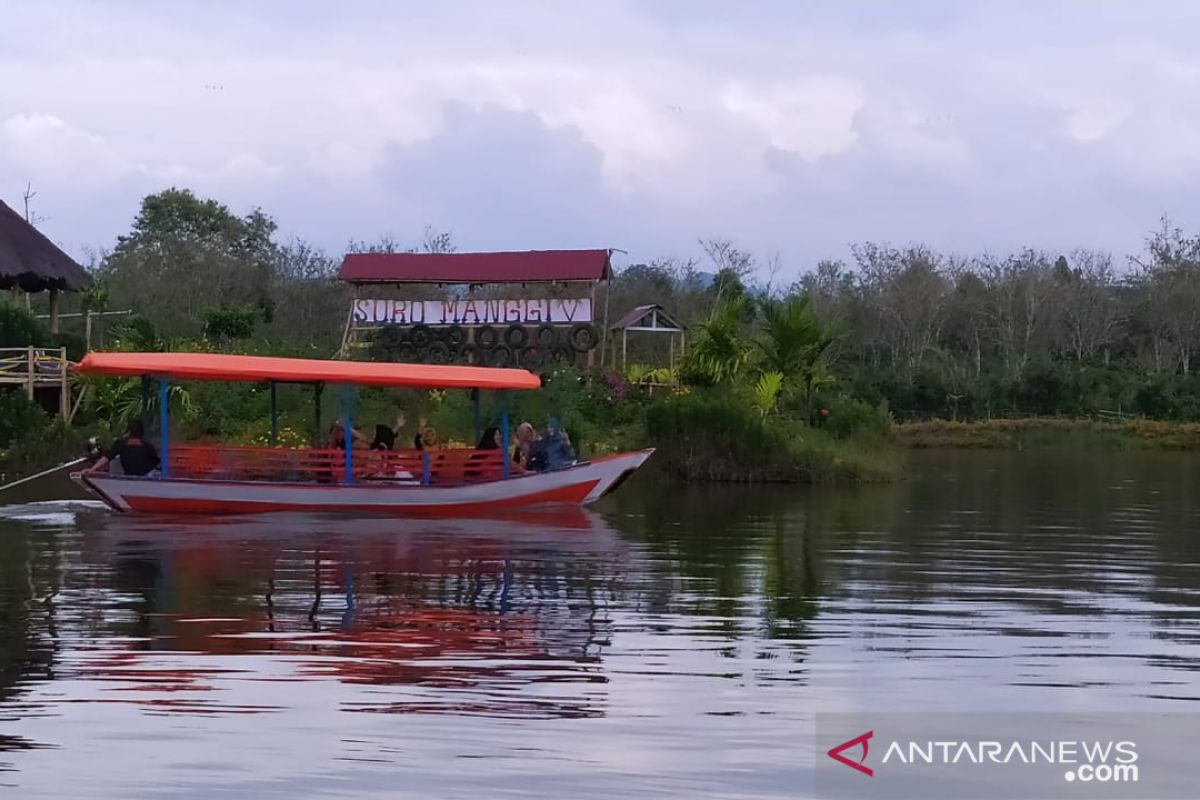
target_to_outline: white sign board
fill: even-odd
[[[363,299],[355,300],[353,306],[354,321],[358,324],[445,325],[521,324],[525,325],[590,323],[592,319],[592,302],[590,298],[575,299],[437,300],[383,300]]]

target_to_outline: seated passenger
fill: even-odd
[[[376,450],[395,450],[396,441],[406,423],[406,418],[403,412],[400,412],[397,417],[394,428],[390,428],[383,424],[376,425],[375,433],[375,437],[371,444],[371,449]]]
[[[439,442],[435,429],[430,426],[426,426],[416,434],[414,438],[414,443],[415,449],[422,450],[434,450],[438,448]]]
[[[92,474],[110,471],[110,466],[119,468],[118,474],[133,476],[146,476],[159,468],[160,458],[155,448],[145,440],[143,422],[139,419],[131,419],[128,424],[126,436],[114,442],[107,452],[103,455],[85,472]]]
[[[493,450],[502,448],[500,430],[496,427],[487,427],[484,431],[476,447],[477,450]]]
[[[394,449],[396,440],[396,434],[394,430],[383,424],[377,424],[375,430],[375,436],[369,448],[373,450],[385,450],[389,451]]]
[[[574,464],[577,460],[575,452],[565,431],[561,430],[557,420],[552,417],[548,424],[546,435],[535,442],[531,449],[528,468],[539,471],[557,470]]]
[[[403,465],[409,463],[406,456],[398,453],[394,456],[385,454],[396,449],[396,444],[406,422],[405,413],[399,412],[393,429],[384,424],[376,424],[375,435],[369,449],[375,451],[385,451],[371,457],[371,472],[367,478],[387,480],[402,483],[418,483],[417,478]]]
[[[512,455],[512,462],[522,467],[527,467],[533,446],[537,438],[533,425],[528,422],[523,422],[516,428],[516,443]]]
[[[341,449],[345,448],[344,429],[341,421],[337,421],[331,427],[329,433],[329,441],[328,445],[329,449]],[[368,447],[370,444],[363,433],[357,428],[352,425],[351,430],[352,447]]]

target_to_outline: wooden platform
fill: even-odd
[[[0,385],[24,385],[28,399],[33,400],[35,391],[40,388],[59,390],[59,414],[65,420],[71,416],[70,362],[67,358],[65,348],[0,348]]]

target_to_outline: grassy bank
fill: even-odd
[[[655,459],[667,473],[689,482],[710,482],[844,484],[892,480],[899,474],[899,460],[895,448],[885,439],[863,436],[840,438],[783,416],[763,416],[725,397],[693,395],[676,397],[648,409],[646,417],[647,438],[657,449]]]
[[[86,455],[88,436],[100,434],[99,428],[70,427],[59,422],[55,422],[16,438],[0,449],[0,484],[4,484],[48,468]]]
[[[912,448],[1018,448],[1046,446],[1089,446],[1113,449],[1132,448],[1175,450],[1200,449],[1200,423],[1182,423],[1147,420],[1105,421],[1078,419],[1033,417],[1016,419],[999,419],[964,422],[939,420],[905,423],[896,426],[896,439],[900,445]]]

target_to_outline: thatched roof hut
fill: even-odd
[[[28,293],[50,291],[51,330],[58,330],[58,302],[61,292],[79,291],[89,284],[90,278],[83,268],[13,209],[0,200],[0,289],[19,289]]]

